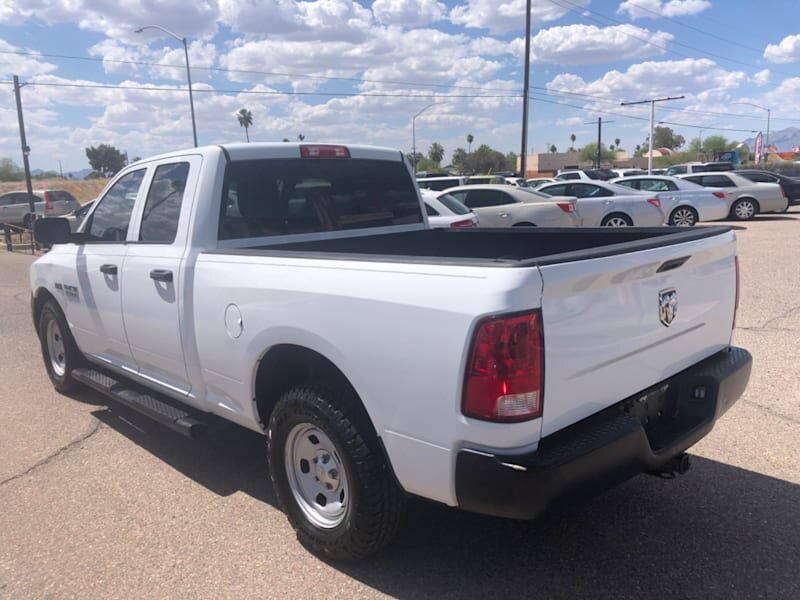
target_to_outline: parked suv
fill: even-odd
[[[36,216],[54,217],[66,215],[80,208],[80,204],[69,192],[62,190],[34,190]],[[0,195],[0,223],[6,223],[14,225],[21,225],[27,228],[31,228],[31,221],[32,217],[30,213],[29,199],[27,191],[13,191]]]
[[[559,171],[555,178],[555,179],[560,181],[573,180],[581,180],[585,181],[596,180],[607,181],[618,176],[615,172],[609,169],[599,168],[601,169],[567,170]]]
[[[453,187],[463,185],[467,182],[467,178],[462,176],[447,176],[445,177],[431,177],[417,178],[416,183],[420,189],[428,189],[436,191],[441,191]]]
[[[673,165],[666,170],[666,175],[673,176],[681,174],[696,173],[702,173],[728,171],[734,170],[732,163],[725,161],[719,162],[709,162],[705,163],[699,162],[681,164]]]

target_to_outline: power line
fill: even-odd
[[[466,89],[491,91],[498,89],[485,86],[453,86],[446,84],[368,79],[364,78],[323,76],[294,73],[287,73],[240,69],[233,69],[221,67],[192,66],[192,70],[199,70],[213,72],[288,78],[299,78],[324,81],[340,81],[354,83],[375,83],[380,84],[414,86],[454,89]],[[158,63],[154,62],[79,56],[20,51],[0,50],[0,54],[5,54],[84,61],[100,63],[107,63],[165,68],[182,69],[186,66],[166,63]]]
[[[583,14],[587,12],[595,15],[609,22],[618,24],[623,27],[636,27],[632,25],[593,10],[583,6],[578,5],[568,0],[547,0],[550,2],[568,10],[580,14],[589,20],[604,26],[609,24]],[[747,67],[751,69],[760,71],[764,69],[759,66],[722,55],[711,52],[677,41],[673,41],[674,44],[717,59]],[[666,51],[684,58],[693,59],[694,57],[674,50],[643,37],[635,35],[624,30],[620,29],[622,34],[645,43],[649,45]],[[779,71],[774,71],[787,76],[794,77],[795,75],[787,72]],[[565,1],[566,5],[561,3]]]
[[[489,95],[477,94],[429,94],[356,92],[309,92],[266,90],[217,89],[194,88],[195,93],[228,94],[303,96],[336,97],[391,97],[414,98],[520,98],[521,94],[493,94]],[[185,89],[177,87],[173,88],[159,87],[154,86],[148,87],[127,86],[111,84],[98,84],[51,82],[40,82],[30,81],[27,85],[36,86],[99,89],[118,89],[134,91],[155,92],[177,92],[184,93]],[[0,81],[0,84],[8,85],[12,83],[7,81]]]

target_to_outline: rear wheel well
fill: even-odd
[[[272,347],[261,359],[255,377],[255,401],[259,419],[263,428],[266,430],[273,409],[281,397],[292,388],[298,385],[314,382],[333,387],[356,398],[359,406],[374,432],[375,430],[353,386],[339,368],[323,355],[304,347],[290,344],[283,344]]]
[[[750,201],[755,205],[757,213],[758,212],[760,212],[760,205],[757,199],[753,197],[747,196],[743,196],[739,198],[737,198],[737,202],[742,200],[746,200]]]

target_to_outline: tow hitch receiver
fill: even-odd
[[[684,474],[690,469],[691,465],[690,456],[686,453],[680,453],[668,461],[658,469],[649,472],[649,474],[668,479],[674,478],[676,474]]]

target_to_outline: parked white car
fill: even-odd
[[[701,221],[713,221],[727,218],[729,210],[723,191],[704,187],[689,181],[667,176],[643,175],[616,179],[610,182],[647,193],[655,193],[660,200],[662,212],[665,216],[667,224],[673,226],[692,226]]]
[[[588,227],[618,227],[635,226],[656,227],[664,224],[664,216],[660,207],[660,200],[654,196],[643,195],[628,188],[602,181],[577,181],[573,182],[558,182],[541,186],[536,191],[555,196],[574,196],[578,198],[578,209],[583,219],[583,226]]]
[[[486,184],[484,185],[470,185],[451,188],[445,191],[463,203],[479,217],[479,227],[517,227],[528,226],[551,227],[579,227],[583,222],[578,212],[575,198],[553,198],[535,191],[501,184]]]
[[[749,220],[759,213],[768,212],[785,212],[789,202],[781,186],[773,183],[757,183],[731,172],[711,172],[680,175],[676,177],[707,187],[719,188],[724,193],[729,212],[729,218],[739,220]]]
[[[474,227],[478,226],[478,216],[456,198],[445,193],[425,189],[420,191],[425,205],[429,223],[432,228],[455,228]]]
[[[37,217],[54,217],[66,215],[80,208],[80,204],[69,192],[62,190],[34,190],[33,194],[35,198],[35,211]],[[21,225],[27,228],[31,228],[31,218],[28,191],[12,191],[0,195],[0,223],[8,223],[14,225]]]

